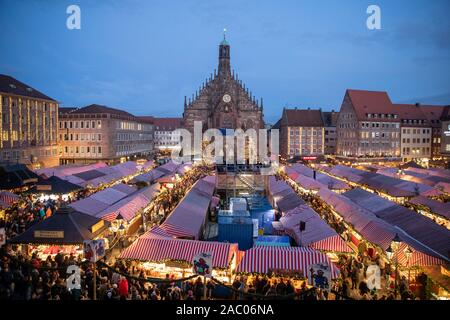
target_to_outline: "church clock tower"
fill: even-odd
[[[263,115],[263,107],[262,98],[259,102],[246,87],[238,77],[231,69],[231,62],[230,47],[225,34],[219,45],[219,58],[218,69],[203,82],[198,91],[189,99],[185,98],[183,118],[185,127],[193,133],[194,121],[202,121],[203,131],[209,128],[224,129],[242,129],[246,130],[250,128],[257,129],[264,128]]]

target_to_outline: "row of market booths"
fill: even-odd
[[[450,194],[450,170],[442,169],[424,169],[411,167],[403,169],[394,168],[390,167],[380,167],[376,169],[376,173],[396,178],[413,182],[427,185],[438,189],[446,193]]]
[[[386,251],[397,233],[402,240],[402,244],[395,254],[392,261],[397,260],[403,268],[407,268],[409,272],[414,268],[416,275],[420,269],[434,275],[448,292],[449,290],[448,281],[442,281],[443,277],[440,271],[441,267],[446,275],[446,268],[441,266],[448,266],[450,250],[450,232],[444,225],[440,225],[422,214],[361,188],[357,188],[346,191],[343,185],[332,190],[314,179],[314,183],[304,182],[305,176],[301,173],[306,171],[306,177],[310,177],[312,170],[301,165],[295,165],[285,170],[288,176],[300,186],[301,191],[311,194],[315,194],[335,216],[337,220],[343,222],[349,232],[349,239],[358,248],[366,248],[373,257],[377,252],[386,256]],[[434,200],[424,196],[416,196],[408,201],[408,205],[414,203],[422,209],[424,205],[433,208],[434,212],[438,212],[447,218],[450,211],[446,203]],[[284,230],[283,217],[276,224],[280,229]],[[443,296],[448,296],[448,293],[441,291]],[[283,186],[281,182],[277,184]]]
[[[159,180],[164,183],[172,183],[175,181],[176,175],[183,175],[188,172],[192,168],[192,164],[188,163],[178,164],[172,161],[168,161],[168,162],[151,170],[151,171],[138,175],[129,182],[134,184],[138,183],[142,183],[151,184]]]
[[[324,165],[318,165],[319,168],[331,175],[343,179],[351,184],[376,191],[381,193],[390,200],[400,203],[404,203],[408,199],[420,195],[431,197],[441,195],[442,191],[434,187],[424,184],[408,181],[393,177],[391,177],[381,174],[362,170],[343,165],[336,165],[331,167]]]
[[[449,196],[447,185],[450,180],[449,176],[443,176],[449,170],[443,170],[420,169],[411,167],[406,170],[412,174],[416,173],[422,177],[413,179],[406,175],[402,174],[397,174],[398,169],[378,166],[376,173],[339,165],[331,168],[326,166],[321,166],[321,170],[327,171],[328,173],[345,179],[366,190],[379,192],[385,198],[410,207],[422,214],[433,220],[438,224],[450,229],[450,204],[444,199],[440,198]]]
[[[412,166],[401,169],[389,167],[377,166],[372,165],[369,169],[376,171],[376,173],[391,177],[426,185],[435,188],[442,192],[442,195],[436,195],[431,198],[423,195],[418,195],[412,198],[408,199],[406,203],[419,212],[434,220],[438,223],[445,226],[450,230],[450,202],[448,202],[450,191],[450,170],[433,168],[428,169],[418,168]]]
[[[40,176],[47,177],[56,176],[71,183],[78,185],[84,188],[96,188],[106,186],[119,180],[123,180],[128,181],[135,175],[141,171],[146,171],[153,166],[153,161],[148,161],[142,165],[138,165],[135,161],[129,161],[112,166],[108,166],[104,163],[100,163],[84,166],[76,166],[70,167],[62,166],[38,170],[37,172]]]
[[[417,276],[420,271],[439,269],[446,270],[450,261],[450,230],[436,224],[431,220],[415,212],[377,195],[358,188],[349,191],[342,194],[338,194],[326,188],[322,188],[317,194],[324,206],[331,210],[331,212],[345,224],[350,235],[351,241],[361,250],[366,250],[371,255],[379,254],[387,258],[391,263],[397,262],[402,272],[407,272],[408,277],[412,274]],[[401,241],[399,247],[393,250],[391,241],[398,236]],[[448,280],[447,285],[440,294],[448,299]]]
[[[214,278],[227,283],[231,283],[233,275],[238,274],[247,275],[247,281],[252,282],[252,275],[259,274],[286,276],[298,279],[296,287],[300,288],[302,281],[308,278],[308,274],[312,265],[328,265],[331,276],[336,277],[338,273],[337,268],[333,265],[328,256],[310,247],[301,247],[257,245],[247,251],[239,251],[237,243],[228,243],[212,241],[201,241],[203,231],[208,216],[208,212],[214,203],[215,198],[214,193],[217,181],[215,176],[208,176],[197,181],[194,185],[164,222],[160,225],[151,229],[121,253],[120,258],[132,261],[135,269],[144,271],[147,276],[156,277],[163,277],[169,273],[177,278],[182,278],[192,275],[192,266],[194,258],[201,253],[212,253],[212,274]]]
[[[353,252],[342,237],[321,218],[319,214],[310,207],[305,202],[285,181],[279,180],[271,176],[268,183],[268,194],[269,200],[272,204],[281,214],[279,221],[272,222],[273,228],[277,234],[287,234],[294,240],[298,246],[304,247],[308,247],[325,252],[332,253],[349,253]]]
[[[10,243],[21,245],[26,253],[36,253],[42,257],[59,252],[77,254],[81,254],[83,240],[94,240],[98,238],[106,239],[107,245],[112,243],[117,238],[124,235],[133,235],[143,223],[144,212],[150,209],[153,199],[160,191],[160,184],[156,183],[146,186],[140,186],[119,182],[99,191],[94,190],[90,196],[72,202],[56,211],[54,215],[36,224],[17,237],[10,240]],[[29,190],[28,192],[45,198],[49,197],[54,198],[57,194],[85,189],[64,179],[76,174],[104,168],[104,164],[94,164],[86,166],[62,166],[51,169],[44,169],[40,172],[42,175],[51,174],[47,179],[42,178],[42,182]],[[135,173],[132,165],[119,166],[121,174]],[[172,174],[177,167],[167,165],[161,170],[166,174]],[[150,168],[148,163],[145,163],[146,168],[136,168],[140,171]],[[47,189],[44,185],[51,185]]]
[[[291,180],[296,183],[301,190],[306,193],[314,193],[318,192],[321,188],[325,187],[336,192],[342,193],[352,188],[346,183],[340,180],[325,174],[312,169],[302,164],[293,164],[295,165],[285,168],[284,170]]]

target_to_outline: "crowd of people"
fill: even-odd
[[[143,271],[122,260],[116,261],[111,267],[100,262],[95,269],[92,264],[83,262],[81,256],[59,253],[53,256],[49,255],[43,260],[35,252],[30,256],[23,254],[17,246],[8,244],[0,248],[0,299],[25,300],[90,300],[95,298],[99,300],[197,300],[217,298],[224,298],[240,300],[255,299],[279,299],[328,300],[331,291],[336,299],[389,300],[423,298],[423,293],[411,292],[407,279],[396,274],[398,281],[396,288],[392,288],[391,276],[395,273],[394,268],[388,264],[378,255],[367,254],[367,250],[361,248],[356,256],[346,255],[339,255],[340,280],[334,282],[330,291],[317,288],[307,288],[307,281],[303,281],[300,289],[296,289],[290,277],[271,277],[264,275],[259,275],[249,278],[245,276],[236,276],[230,285],[217,282],[211,279],[205,285],[201,276],[178,280],[167,274],[164,280],[147,279]],[[21,233],[35,223],[50,216],[61,206],[65,204],[60,200],[34,201],[31,196],[27,196],[6,210],[4,217],[0,219],[0,227],[5,227],[7,239]],[[171,212],[194,183],[209,173],[211,168],[207,166],[196,166],[174,183],[174,188],[162,190],[155,200],[153,215],[163,211],[162,221],[166,213]],[[314,195],[303,193],[302,197],[313,208],[334,228],[341,234],[345,234],[345,226],[330,213]],[[381,289],[370,289],[367,280],[367,268],[374,264],[379,267],[381,274]],[[73,265],[79,267],[80,275],[80,282],[68,282],[68,268]],[[217,295],[217,291],[222,291],[221,295]],[[287,177],[278,176],[281,180]],[[219,287],[226,290],[215,290]]]
[[[419,298],[425,296],[424,292],[425,284],[421,285],[415,294],[409,288],[410,281],[405,276],[401,276],[399,272],[395,273],[394,267],[389,264],[378,254],[373,255],[373,250],[369,253],[365,242],[361,242],[357,250],[357,256],[341,255],[339,263],[341,273],[340,278],[341,281],[335,283],[335,291],[339,293],[342,297],[347,297],[352,299],[373,300],[407,300]],[[346,237],[346,241],[350,241],[350,235],[342,220],[337,218],[319,198],[313,194],[302,191],[296,184],[290,184],[302,198],[312,208],[338,233]],[[370,290],[367,281],[367,270],[370,265],[375,265],[380,268],[381,276],[381,289]],[[281,172],[276,177],[289,182],[292,182],[285,173]],[[392,282],[392,278],[398,278],[397,291]],[[423,273],[416,278],[423,279]]]
[[[57,254],[41,260],[36,253],[29,257],[16,250],[15,246],[7,245],[0,248],[0,300],[93,300],[95,286],[95,299],[100,300],[198,300],[220,298],[239,300],[279,299],[326,300],[328,295],[327,291],[316,289],[308,289],[305,280],[300,290],[296,290],[290,278],[272,278],[265,276],[256,276],[251,282],[244,276],[235,278],[231,285],[227,285],[208,280],[205,287],[202,277],[192,277],[185,279],[175,279],[168,273],[164,280],[147,279],[143,271],[136,270],[124,261],[120,260],[110,267],[99,263],[95,271],[92,264],[83,262],[81,256]],[[80,275],[80,280],[78,284],[70,277],[71,273],[68,267],[73,265],[79,267]],[[226,290],[219,297],[215,293],[215,289],[221,286]],[[98,276],[93,277],[96,271]]]

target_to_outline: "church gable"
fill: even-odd
[[[194,121],[202,121],[204,130],[211,128],[224,128],[235,129],[239,128],[246,129],[250,128],[259,129],[264,127],[262,99],[259,102],[231,70],[230,59],[230,47],[224,36],[224,38],[219,47],[219,64],[218,71],[214,71],[195,94],[190,98],[185,100],[183,117],[186,128],[192,132]]]

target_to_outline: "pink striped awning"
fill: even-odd
[[[336,235],[326,238],[322,240],[311,243],[309,246],[317,250],[335,252],[353,252],[353,251],[341,237],[337,234]]]
[[[307,278],[311,265],[322,263],[321,264],[329,264],[331,267],[332,278],[337,278],[339,274],[339,270],[326,255],[311,248],[289,247],[268,247],[260,246],[247,250],[238,266],[236,271],[242,273],[267,273],[271,270],[283,270],[301,273]]]
[[[0,194],[0,201],[1,201],[9,205],[10,205],[19,200],[20,196],[16,194],[6,191],[1,191]]]
[[[409,247],[412,251],[411,257],[409,261],[405,253],[405,251],[408,246],[408,243],[402,242],[396,252],[396,256],[400,265],[408,267],[409,266],[428,266],[441,265],[446,264],[444,260],[427,254],[417,250],[414,247],[410,246]]]
[[[201,253],[211,252],[213,257],[212,262],[214,268],[228,268],[233,257],[238,251],[238,245],[227,243],[190,240],[177,239],[149,238],[144,235],[121,253],[120,258],[125,259],[130,259],[144,261],[160,262],[168,260],[181,260],[191,263],[194,257]]]
[[[193,238],[192,232],[191,232],[180,226],[172,224],[166,222],[159,226],[159,227],[163,230],[168,234],[174,237],[181,238]]]
[[[165,231],[165,230],[158,226],[156,226],[143,235],[142,234],[142,238],[174,238],[174,237]]]

